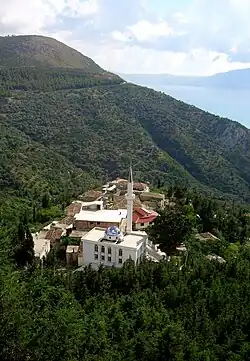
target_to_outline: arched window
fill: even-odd
[[[111,254],[111,247],[108,247],[108,254]]]
[[[119,257],[122,257],[122,249],[119,249]]]
[[[95,252],[98,252],[98,245],[95,245]]]
[[[105,247],[103,245],[101,248],[101,252],[104,253],[105,253]]]

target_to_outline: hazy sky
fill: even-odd
[[[103,67],[116,72],[131,73],[160,73],[208,75],[218,72],[239,68],[250,67],[250,0],[0,0],[0,35],[15,34],[42,34],[52,36],[91,57]]]

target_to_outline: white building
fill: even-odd
[[[102,209],[94,211],[86,210],[82,210],[77,214],[75,215],[74,226],[75,230],[90,230],[96,227],[101,227],[106,228],[112,225],[116,225],[117,227],[121,227],[122,222],[127,216],[127,209],[110,210]]]
[[[123,210],[118,210],[116,215],[112,210],[106,210],[107,218],[109,214],[109,222],[105,219],[105,221],[110,224],[106,227],[96,227],[92,229],[82,237],[82,254],[79,255],[78,262],[78,266],[92,264],[93,268],[98,268],[100,264],[107,266],[121,267],[126,260],[131,259],[136,263],[146,256],[148,238],[146,233],[142,231],[132,231],[133,211],[133,203],[135,196],[133,193],[133,183],[132,168],[130,168],[126,197],[127,201],[127,208],[126,213],[121,212]],[[121,221],[125,214],[126,214],[126,225],[124,233],[120,229],[117,224]],[[103,223],[104,218],[96,219],[98,213],[104,211],[97,211],[93,216],[95,219],[88,218],[88,222],[90,221]],[[78,213],[76,220],[83,222],[83,218]],[[104,214],[102,213],[102,218]]]
[[[147,236],[145,232],[133,232],[123,235],[117,226],[111,226],[106,229],[97,227],[93,229],[84,236],[82,240],[83,244],[83,253],[82,264],[77,265],[87,265],[91,263],[94,268],[98,268],[100,264],[107,266],[112,266],[121,267],[126,260],[131,259],[136,263],[140,261],[146,254]]]
[[[47,231],[43,231],[39,233],[32,234],[34,245],[34,253],[36,258],[40,258],[41,259],[46,258],[49,252],[51,247],[50,240],[45,238],[47,233]]]

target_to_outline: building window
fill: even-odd
[[[105,256],[103,254],[101,257],[102,262],[103,261],[105,261]]]
[[[144,223],[141,223],[142,228],[144,225]]]
[[[97,225],[100,225],[100,222],[96,222]]]
[[[119,264],[122,264],[122,260],[123,259],[119,258]]]
[[[108,247],[108,254],[111,254],[111,247]]]
[[[95,254],[94,256],[95,260],[98,260],[98,254]]]
[[[119,257],[122,257],[122,249],[119,249]]]
[[[111,256],[108,257],[108,262],[111,262]]]
[[[101,248],[101,252],[104,253],[105,253],[105,247],[103,245]]]
[[[98,245],[95,245],[95,252],[98,252]]]

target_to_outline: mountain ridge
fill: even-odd
[[[250,171],[250,134],[248,130],[236,122],[220,118],[154,90],[124,82],[122,78],[98,68],[89,70],[75,68],[55,67],[40,65],[36,67],[26,64],[26,68],[5,67],[6,78],[2,72],[1,82],[2,93],[0,101],[7,126],[17,130],[38,144],[61,156],[71,165],[97,179],[105,180],[118,175],[125,176],[131,158],[135,171],[135,179],[146,180],[156,185],[159,179],[166,184],[172,184],[178,182],[195,187],[201,191],[223,197],[250,202],[250,181],[248,175]]]

